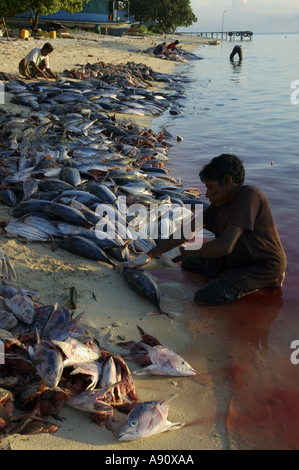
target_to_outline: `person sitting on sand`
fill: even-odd
[[[50,43],[45,43],[42,49],[36,48],[29,52],[25,58],[20,61],[19,66],[19,71],[21,75],[29,79],[42,76],[46,80],[49,78],[56,79],[60,77],[53,73],[50,68],[49,63],[49,54],[53,52],[54,48]]]
[[[167,46],[167,49],[168,51],[173,53],[176,49],[176,47],[179,43],[179,42],[177,39],[175,42],[171,43]]]
[[[163,54],[164,51],[166,47],[166,42],[162,42],[164,43],[157,45],[154,49],[154,51],[153,51],[155,55],[159,55]]]
[[[194,222],[201,220],[194,217],[189,224],[189,233],[193,236],[203,227],[215,234],[215,240],[204,243],[200,249],[195,250],[181,246],[187,239],[184,235],[184,225],[167,240],[163,240],[154,248],[133,260],[118,266],[115,271],[120,272],[126,267],[132,268],[144,266],[153,258],[161,256],[159,263],[160,267],[177,266],[172,260],[179,254],[177,247],[180,247],[182,258],[182,268],[193,272],[206,274],[210,283],[195,293],[194,301],[200,305],[219,305],[234,301],[248,294],[265,287],[282,287],[287,263],[285,254],[273,218],[267,197],[261,189],[248,185],[244,185],[245,171],[241,160],[233,154],[223,154],[213,159],[199,173],[201,181],[206,185],[206,196],[211,203],[199,217],[203,217],[202,224]]]

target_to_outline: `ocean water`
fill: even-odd
[[[283,289],[264,289],[227,306],[202,308],[195,305],[192,300],[195,291],[207,282],[202,276],[182,271],[154,272],[160,280],[163,294],[184,303],[183,317],[193,338],[185,357],[200,372],[193,393],[197,404],[192,423],[192,442],[199,447],[202,433],[217,432],[220,448],[277,449],[299,449],[299,364],[292,363],[291,358],[296,359],[296,349],[291,348],[292,343],[299,340],[299,267],[298,244],[299,234],[298,211],[299,158],[298,131],[299,104],[295,105],[291,103],[292,82],[299,79],[298,53],[299,49],[299,34],[255,34],[250,42],[223,41],[219,46],[202,45],[195,53],[204,59],[179,66],[175,71],[195,80],[186,86],[184,97],[180,102],[183,106],[184,117],[174,117],[166,114],[154,121],[155,128],[164,127],[175,135],[180,135],[184,140],[171,148],[168,167],[174,176],[180,176],[184,185],[201,189],[204,197],[205,189],[198,176],[199,171],[210,159],[223,153],[232,153],[242,158],[246,173],[246,183],[260,187],[267,195],[288,260],[286,278]],[[235,44],[243,44],[243,61],[239,63],[236,55],[233,64],[228,58]],[[177,291],[170,286],[181,286]]]

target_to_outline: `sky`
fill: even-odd
[[[255,33],[272,32],[294,32],[299,31],[299,0],[190,0],[191,6],[199,21],[188,28],[180,28],[179,31],[216,32],[221,32],[223,19],[224,18],[223,31],[236,30],[250,30]],[[228,12],[224,13],[225,9]]]

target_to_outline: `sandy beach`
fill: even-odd
[[[100,428],[89,420],[91,415],[65,406],[60,413],[63,422],[56,422],[60,429],[55,433],[26,436],[12,435],[7,438],[13,450],[100,450],[105,451],[178,450],[219,449],[229,447],[225,427],[214,421],[214,416],[220,416],[227,404],[224,391],[223,397],[214,392],[209,373],[211,365],[207,359],[214,360],[221,351],[221,344],[212,350],[207,340],[211,325],[211,319],[216,313],[211,309],[201,310],[201,321],[205,328],[205,336],[201,336],[196,326],[198,319],[190,316],[192,296],[188,296],[181,282],[182,276],[180,269],[161,272],[157,269],[151,273],[159,277],[163,310],[176,313],[172,318],[162,316],[147,316],[153,309],[152,305],[129,289],[120,275],[116,274],[112,268],[100,262],[90,261],[62,250],[52,251],[49,243],[24,243],[15,239],[6,239],[1,231],[1,247],[9,256],[17,274],[19,287],[38,291],[41,295],[40,301],[45,305],[57,303],[61,305],[67,300],[70,288],[74,286],[79,294],[76,314],[83,312],[82,326],[95,336],[102,346],[113,352],[123,352],[116,344],[121,338],[139,340],[137,325],[179,354],[199,372],[195,377],[183,377],[133,376],[139,401],[154,400],[167,400],[173,393],[180,395],[171,405],[168,419],[173,422],[185,422],[186,426],[180,430],[129,443],[120,443],[113,434],[104,427]],[[156,58],[142,52],[150,47],[152,41],[160,42],[164,39],[97,36],[81,34],[75,39],[49,39],[55,48],[50,57],[50,68],[63,77],[64,70],[99,61],[116,64],[130,62],[143,63],[160,72],[174,73],[177,63]],[[0,71],[17,75],[19,62],[33,47],[40,47],[44,41],[7,40],[1,37],[0,45]],[[205,39],[180,36],[180,43],[185,50],[194,51]],[[9,207],[0,204],[0,219],[12,219]],[[10,103],[7,94],[5,107],[15,112],[29,110]],[[132,372],[140,367],[130,362],[129,367]],[[141,122],[150,127],[150,118],[143,118]],[[132,120],[141,123],[140,115]],[[166,40],[171,41],[171,35]]]

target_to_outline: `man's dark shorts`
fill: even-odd
[[[279,278],[284,271],[282,267],[278,266],[274,261],[270,260],[261,261],[253,264],[234,269],[231,269],[222,274],[217,273],[216,266],[217,258],[204,258],[189,256],[184,256],[181,267],[184,269],[206,275],[210,283],[196,292],[194,298],[195,302],[201,303],[207,305],[219,305],[235,301],[249,293],[268,286]]]

